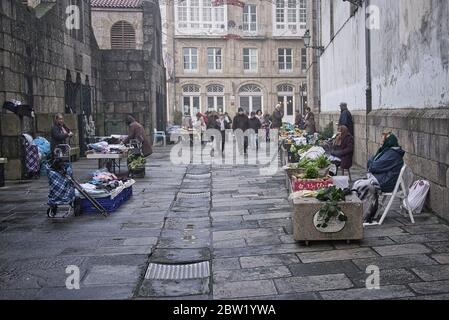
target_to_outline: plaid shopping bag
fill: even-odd
[[[38,146],[36,145],[27,145],[25,148],[25,163],[26,169],[28,173],[36,173],[40,171],[40,166],[39,153]]]
[[[75,196],[75,189],[73,183],[64,176],[58,172],[50,169],[48,172],[49,185],[48,204],[51,205],[56,205],[67,204],[74,200]]]

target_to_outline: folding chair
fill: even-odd
[[[162,138],[163,140],[163,146],[166,146],[166,135],[164,131],[157,131],[156,127],[155,129],[154,127],[154,135],[153,144],[154,146],[157,142],[158,138]]]
[[[401,209],[405,209],[409,216],[412,223],[414,224],[415,222],[412,211],[408,203],[408,196],[410,187],[413,182],[413,173],[408,166],[404,164],[401,170],[399,175],[398,180],[394,189],[392,193],[382,193],[380,196],[380,206],[378,212],[384,209],[382,216],[378,222],[370,223],[365,223],[364,226],[382,225],[395,199],[397,198],[401,199]],[[389,200],[386,206],[385,205],[389,196]]]

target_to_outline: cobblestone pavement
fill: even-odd
[[[271,177],[260,175],[258,165],[172,165],[169,161],[170,147],[156,149],[147,165],[147,177],[138,181],[134,188],[134,196],[116,212],[106,218],[99,215],[86,214],[80,217],[50,220],[46,218],[47,178],[9,185],[0,189],[0,298],[9,299],[225,299],[449,299],[449,226],[431,213],[417,216],[415,226],[397,213],[389,215],[383,226],[366,228],[364,241],[347,244],[343,242],[324,242],[307,245],[293,241],[291,215],[292,207],[289,202],[283,171]],[[179,279],[174,272],[171,279],[155,279],[145,276],[148,265],[169,264],[184,265],[203,261],[211,263],[207,274],[193,279]],[[365,289],[366,267],[373,264],[380,268],[380,290]],[[65,283],[68,275],[64,272],[69,264],[80,267],[80,290],[67,290]],[[75,174],[79,180],[84,181],[97,164],[93,161],[83,160],[74,164]],[[361,176],[362,170],[353,170],[353,179]]]

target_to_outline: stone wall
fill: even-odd
[[[152,129],[152,116],[150,98],[151,92],[151,60],[148,52],[141,50],[102,50],[102,59],[103,63],[102,78],[104,117],[104,130],[106,135],[113,134],[127,134],[128,130],[125,123],[125,118],[127,114],[132,114],[145,128],[148,135]]]
[[[417,109],[402,109],[400,110],[380,110],[371,112],[367,117],[362,114],[353,113],[355,125],[355,151],[354,160],[358,165],[366,167],[367,155],[373,155],[380,147],[382,131],[389,130],[397,136],[402,147],[406,152],[404,161],[413,170],[416,179],[424,179],[429,181],[431,185],[428,201],[428,205],[436,214],[449,221],[449,109],[431,109],[427,110]],[[339,114],[335,113],[323,113],[319,115],[320,130],[332,120],[334,124],[338,122]],[[368,147],[368,153],[364,152]],[[364,137],[368,136],[368,140]]]
[[[99,65],[94,56],[96,48],[91,45],[93,40],[90,24],[90,0],[81,0],[82,28],[75,34],[66,28],[66,8],[69,3],[68,0],[55,1],[54,7],[47,7],[44,11],[39,7],[33,9],[25,6],[22,1],[14,0],[2,0],[0,4],[0,106],[7,100],[14,99],[19,100],[34,107],[36,114],[36,119],[25,118],[20,119],[15,115],[1,111],[2,146],[1,155],[8,158],[8,164],[6,168],[6,179],[20,179],[22,172],[20,164],[20,135],[24,133],[48,135],[51,124],[50,120],[56,113],[65,111],[65,83],[67,71],[71,72],[73,80],[78,75],[84,84],[87,75],[91,84],[96,84],[98,75],[93,69],[91,65]],[[73,145],[78,145],[78,125],[75,118],[71,127],[75,132],[75,138],[71,140]]]

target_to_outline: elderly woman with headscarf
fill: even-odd
[[[399,145],[397,137],[390,132],[385,132],[383,135],[383,143],[381,147],[377,152],[375,156],[368,161],[368,172],[372,174],[377,180],[381,188],[382,192],[391,192],[393,191],[398,179],[402,168],[404,164],[403,158],[405,153]]]
[[[129,131],[128,135],[123,141],[124,145],[130,142],[130,140],[137,140],[142,143],[142,152],[144,156],[145,157],[146,157],[152,154],[152,147],[149,139],[147,135],[146,137],[145,131],[142,125],[135,120],[135,118],[130,115],[129,114],[126,118],[126,123],[129,127]]]
[[[345,126],[339,126],[339,132],[336,137],[332,146],[331,151],[331,155],[332,155],[342,160],[341,161],[340,168],[344,170],[349,170],[352,166],[352,162],[354,150],[354,138],[349,132],[348,128]]]

